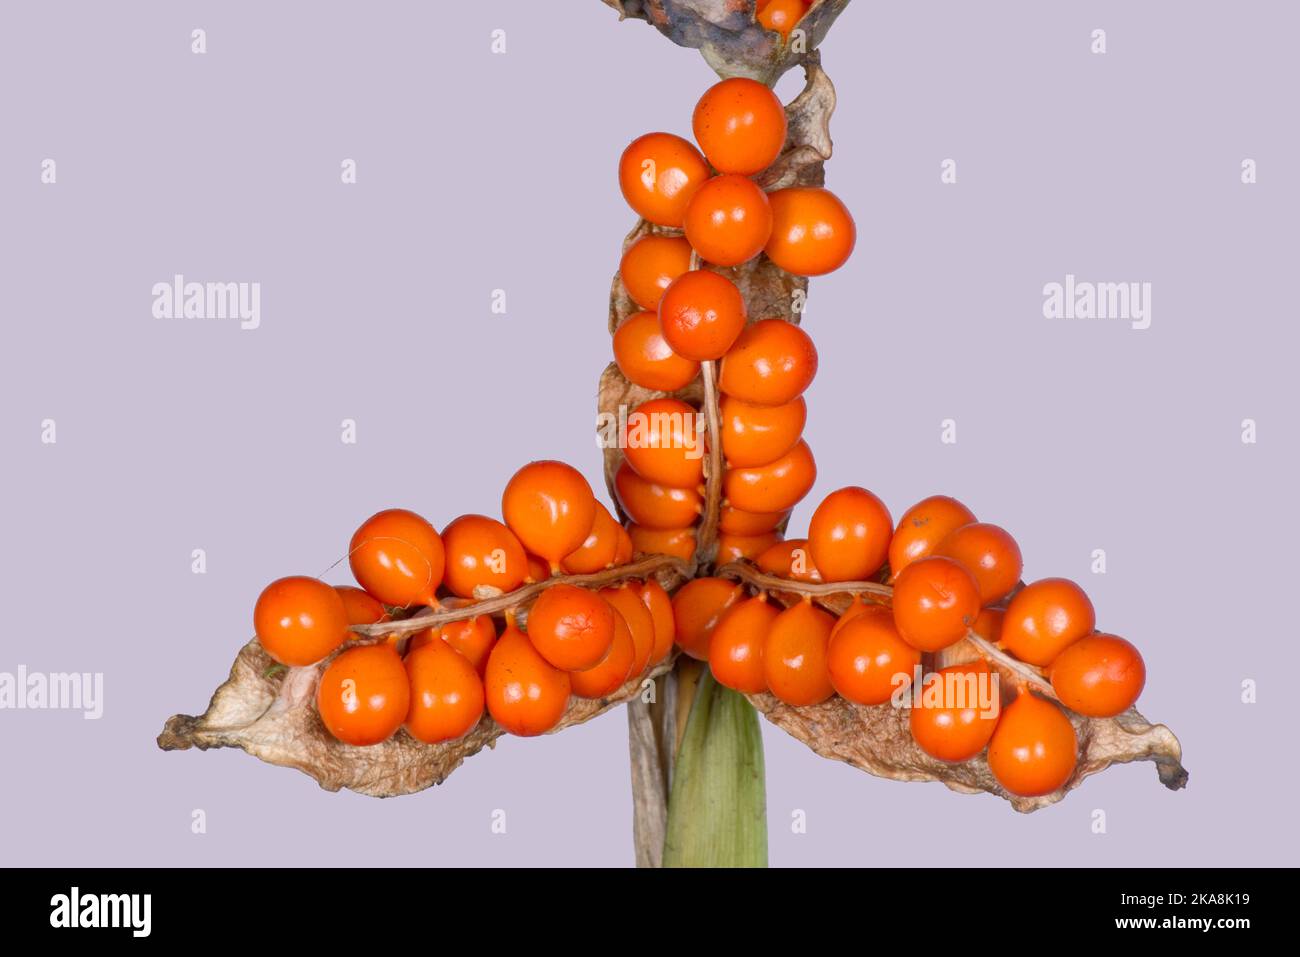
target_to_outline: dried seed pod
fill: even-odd
[[[295,768],[313,777],[326,790],[348,789],[370,796],[384,797],[412,793],[442,782],[464,759],[491,745],[505,731],[486,715],[464,738],[440,744],[423,744],[402,728],[381,744],[356,748],[337,741],[325,728],[314,704],[320,676],[330,659],[312,666],[282,669],[253,638],[239,651],[227,680],[214,693],[207,709],[199,716],[178,714],[170,718],[156,741],[163,751],[236,747],[271,764]],[[447,612],[361,627],[377,636],[386,630],[405,635],[436,626],[449,615],[491,614],[533,598],[555,582],[570,582],[594,589],[636,578],[651,578],[670,591],[682,583],[684,567],[680,562],[661,558],[643,561],[593,575],[569,576],[529,585],[513,593]],[[676,656],[670,655],[627,680],[616,692],[596,699],[573,697],[555,730],[579,724],[641,694],[644,682],[670,669]],[[355,648],[358,642],[348,642],[343,648]]]
[[[796,31],[785,37],[764,27],[757,21],[755,0],[603,0],[623,17],[646,20],[676,44],[699,49],[706,62],[723,77],[744,76],[770,84],[821,42],[833,22],[848,4],[849,0],[816,0],[796,25]]]
[[[356,626],[364,642],[388,641],[473,615],[483,617],[513,608],[524,625],[527,605],[542,589],[566,582],[594,589],[649,576],[659,587],[646,603],[653,616],[651,665],[609,694],[590,700],[572,697],[554,731],[588,720],[622,702],[630,702],[637,863],[661,863],[666,845],[675,862],[734,863],[707,857],[720,824],[691,828],[690,801],[678,801],[678,815],[668,822],[665,807],[674,740],[681,744],[699,668],[670,652],[673,610],[667,594],[708,566],[718,542],[720,455],[705,467],[711,490],[691,562],[658,556],[592,574],[548,579],[552,568],[528,554],[529,583],[511,593],[415,618]],[[163,750],[236,746],[270,763],[299,768],[330,790],[346,788],[377,797],[411,793],[440,782],[462,762],[505,731],[486,715],[465,737],[440,745],[421,744],[402,729],[378,746],[349,747],[329,736],[313,704],[324,663],[285,670],[274,663],[255,639],[245,646],[203,716],[175,715],[157,739]],[[1156,763],[1161,781],[1173,790],[1186,784],[1179,743],[1167,727],[1150,724],[1132,708],[1114,717],[1088,718],[1066,711],[1078,740],[1078,765],[1058,791],[1035,797],[1011,796],[996,782],[983,755],[955,765],[930,758],[912,740],[906,708],[856,705],[837,697],[811,705],[792,707],[763,692],[747,696],[757,711],[823,756],[842,760],[877,776],[904,781],[938,780],[960,792],[986,791],[1006,797],[1018,811],[1031,811],[1059,800],[1085,778],[1114,763],[1148,759]],[[806,89],[786,108],[787,136],[780,155],[755,181],[765,191],[824,184],[823,164],[832,153],[828,126],[836,96],[813,48],[849,0],[815,0],[787,39],[755,23],[754,0],[604,0],[624,17],[644,18],[680,45],[697,47],[720,75],[753,77],[769,84],[796,62],[806,67]],[[745,862],[764,863],[761,754],[752,712],[736,694],[714,687],[705,675],[696,746],[685,746],[673,787],[689,788],[696,769],[717,766],[712,755],[696,761],[705,746],[730,748],[722,764],[745,774],[744,800],[724,802],[730,823],[742,822],[735,842],[749,849]],[[755,585],[782,606],[811,600],[833,614],[889,605],[891,591],[879,581],[868,583],[809,583],[763,575],[742,561],[713,573]],[[800,321],[808,280],[782,271],[764,254],[736,267],[716,270],[742,290],[750,317]],[[613,364],[600,379],[599,407],[606,420],[651,399],[671,396],[696,406],[717,407],[716,375],[707,361],[698,376],[671,393],[631,384]],[[1042,695],[1054,694],[1041,672],[1011,658],[981,636],[982,616],[969,636],[925,660],[935,668],[982,659],[1001,679],[1024,683]],[[610,295],[610,331],[651,300],[653,289],[640,289],[638,305],[617,276]],[[743,522],[749,535],[784,531],[785,519],[733,511],[730,519]],[[646,236],[679,237],[682,230],[642,221],[628,234],[624,249]],[[664,704],[649,703],[640,694],[646,680],[676,668],[674,681],[662,683]],[[624,456],[614,442],[605,446],[605,469],[611,488]],[[703,732],[709,722],[735,726],[731,736]],[[627,534],[620,532],[620,562],[626,561]],[[722,706],[707,707],[712,696],[721,698]],[[734,813],[743,802],[753,813]]]
[[[1058,802],[1086,778],[1115,764],[1146,760],[1155,762],[1160,782],[1173,791],[1185,787],[1189,775],[1181,763],[1181,743],[1168,727],[1150,722],[1133,708],[1111,718],[1088,718],[1065,709],[1078,739],[1078,765],[1060,789],[1034,798],[1011,795],[994,777],[983,754],[961,763],[946,763],[923,752],[912,739],[909,709],[894,707],[892,703],[870,706],[856,705],[838,696],[813,706],[791,707],[770,694],[754,694],[748,699],[766,718],[822,756],[847,763],[877,777],[906,782],[937,781],[960,793],[988,792],[1007,799],[1016,811],[1031,812]],[[846,587],[865,600],[889,607],[889,587],[881,585],[858,586],[841,583],[795,583],[769,576],[742,562],[717,569],[717,576],[741,580],[789,606],[810,596],[827,611],[840,615],[857,607]],[[1051,686],[1037,670],[1014,660],[977,636],[970,637],[933,659],[935,669],[984,657],[1003,682],[1028,682],[1036,691],[1052,697]]]

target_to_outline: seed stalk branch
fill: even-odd
[[[706,463],[704,512],[697,532],[695,560],[697,565],[711,565],[716,557],[721,506],[724,463],[722,455],[721,418],[716,379],[716,362],[707,360],[701,363],[701,375],[704,391],[704,407],[708,448]]]
[[[596,589],[633,579],[650,577],[663,570],[670,570],[684,578],[689,577],[690,567],[679,558],[665,555],[652,555],[637,561],[588,574],[554,576],[498,596],[457,606],[428,611],[403,620],[352,626],[351,631],[366,637],[402,636],[482,615],[510,611],[527,604],[549,588],[564,584]]]
[[[718,577],[733,578],[765,592],[779,592],[807,597],[827,606],[838,615],[844,609],[825,600],[831,597],[847,595],[870,596],[882,604],[892,603],[893,587],[876,582],[834,582],[808,583],[795,581],[764,573],[743,562],[734,562],[717,569],[715,573]],[[974,650],[989,664],[1012,674],[1022,683],[1049,698],[1059,702],[1059,698],[1041,670],[1014,658],[968,628],[966,639]]]

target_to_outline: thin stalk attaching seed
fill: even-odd
[[[689,577],[689,565],[678,558],[665,555],[652,555],[635,562],[614,567],[594,573],[556,576],[526,585],[505,594],[455,607],[429,611],[409,618],[396,621],[352,626],[350,630],[365,637],[375,638],[405,635],[482,615],[508,611],[528,603],[549,588],[563,584],[596,589],[638,578],[646,578],[661,570],[670,569],[683,577]]]
[[[837,595],[867,595],[886,600],[892,599],[893,587],[876,582],[834,582],[808,583],[795,581],[764,573],[744,562],[732,562],[716,570],[714,575],[724,578],[733,578],[767,593],[784,592],[816,599]],[[1059,703],[1059,698],[1051,684],[1039,670],[1012,657],[969,628],[965,638],[987,663],[1010,672],[1034,690]]]
[[[886,599],[892,599],[893,587],[876,582],[861,581],[809,583],[796,581],[765,573],[744,562],[732,562],[716,570],[715,576],[735,579],[767,592],[786,592],[816,598],[838,595],[864,594]]]
[[[704,391],[704,409],[706,417],[706,435],[709,446],[708,457],[706,461],[706,474],[704,511],[697,535],[697,543],[695,556],[697,564],[711,563],[715,560],[722,498],[723,463],[721,433],[721,416],[716,381],[716,362],[711,359],[701,362],[701,375]]]
[[[1060,700],[1050,682],[1035,668],[1010,656],[972,630],[968,630],[966,638],[987,662],[1009,670],[1029,686],[1055,701]]]

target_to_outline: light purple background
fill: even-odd
[[[274,576],[319,573],[342,555],[355,524],[381,506],[412,506],[440,526],[463,511],[495,512],[510,471],[537,456],[568,459],[600,485],[592,395],[608,352],[607,291],[631,217],[613,175],[622,146],[648,129],[688,133],[691,108],[713,76],[698,55],[593,1],[436,3],[7,3],[0,8],[0,260],[6,317],[0,354],[4,615],[0,670],[104,671],[106,715],[96,723],[69,712],[0,711],[0,861],[12,864],[631,864],[629,774],[622,712],[543,740],[504,740],[432,791],[389,801],[322,792],[309,778],[233,751],[163,754],[153,742],[167,715],[200,711],[250,632],[253,599]],[[845,269],[814,282],[806,322],[822,354],[807,433],[821,471],[810,502],[847,483],[872,487],[896,512],[932,492],[951,493],[1019,537],[1029,577],[1072,576],[1092,593],[1102,625],[1139,643],[1151,673],[1140,708],[1181,735],[1191,786],[1170,794],[1148,763],[1111,769],[1051,809],[1024,817],[997,799],[884,781],[822,759],[765,723],[771,859],[774,864],[1295,864],[1296,497],[1297,7],[1288,3],[855,2],[833,28],[822,53],[840,96],[828,182],[856,213],[860,243]],[[262,282],[262,327],[152,319],[150,286],[178,272],[191,279]],[[1041,287],[1072,272],[1085,280],[1153,282],[1153,326],[1043,319]],[[1107,549],[1109,574],[1089,574],[1091,549]],[[191,549],[207,549],[209,574],[190,573]],[[359,184],[340,184],[340,162],[358,160]],[[1259,681],[1259,704],[1239,703],[1244,678]],[[940,184],[940,162],[957,159],[959,184]],[[1241,185],[1240,162],[1258,160],[1259,184]],[[958,445],[938,441],[945,417],[958,419]],[[342,419],[358,420],[359,444],[340,443]],[[1259,421],[1258,445],[1240,443],[1244,417]],[[192,28],[208,30],[208,54],[190,53]],[[44,158],[58,161],[58,185],[39,183]],[[496,287],[508,291],[508,316],[488,311]],[[489,53],[492,29],[507,30],[508,54]],[[39,442],[45,417],[57,419],[58,445]],[[1108,54],[1088,52],[1096,27],[1108,31]],[[208,833],[191,834],[192,809],[207,811]],[[496,808],[508,813],[507,835],[489,831]],[[807,812],[807,834],[790,833],[793,810]],[[1096,808],[1107,811],[1108,834],[1089,829]],[[788,99],[802,82],[791,74],[777,88]]]

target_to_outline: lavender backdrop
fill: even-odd
[[[440,524],[465,511],[495,511],[509,472],[532,457],[562,457],[601,479],[592,437],[594,382],[609,357],[605,297],[631,215],[618,196],[613,169],[624,143],[647,129],[688,132],[691,107],[712,76],[699,57],[597,3],[44,3],[11,1],[0,7],[0,262],[6,314],[0,358],[4,610],[0,670],[103,672],[104,718],[67,711],[0,711],[0,860],[14,864],[631,864],[626,728],[621,712],[546,740],[506,740],[431,792],[387,802],[320,791],[308,777],[232,752],[162,754],[153,739],[170,713],[200,710],[249,632],[253,598],[276,575],[319,572],[339,557],[356,522],[384,505],[410,505]],[[951,492],[1019,537],[1030,577],[1071,575],[1094,595],[1101,625],[1136,640],[1150,665],[1142,711],[1181,734],[1191,787],[1167,793],[1148,764],[1111,769],[1054,808],[1023,818],[996,799],[881,781],[822,759],[765,725],[773,864],[1296,863],[1294,755],[1296,454],[1297,6],[1280,2],[855,2],[822,47],[840,97],[829,183],[857,213],[860,245],[846,269],[814,283],[806,324],[822,352],[807,434],[822,471],[811,501],[846,483],[869,485],[898,512],[928,492]],[[192,280],[261,282],[261,326],[153,318],[151,287],[179,273]],[[1044,319],[1042,287],[1065,278],[1152,283],[1152,323]],[[358,444],[340,442],[341,420],[357,421]],[[939,442],[943,419],[957,420],[958,443]],[[1095,548],[1107,550],[1107,574],[1089,572]],[[490,312],[493,289],[507,291],[507,314]],[[1244,680],[1258,681],[1258,704],[1241,703]],[[357,161],[357,184],[341,183],[341,162]],[[957,184],[940,182],[943,160],[957,161]],[[507,834],[490,832],[493,810],[507,811]],[[193,29],[206,29],[207,53],[191,53]],[[1108,833],[1091,832],[1093,809],[1106,810]],[[207,574],[190,572],[196,548],[207,550]],[[1106,30],[1107,53],[1091,53],[1093,30]],[[1258,183],[1241,182],[1245,159],[1257,161]],[[191,833],[193,810],[207,813],[207,833]],[[1242,443],[1245,418],[1257,421],[1258,442]],[[41,442],[44,419],[56,420],[57,443]],[[494,29],[505,30],[506,54],[490,52]],[[807,812],[807,834],[791,833],[795,810]],[[56,160],[57,182],[42,183],[43,160]]]

